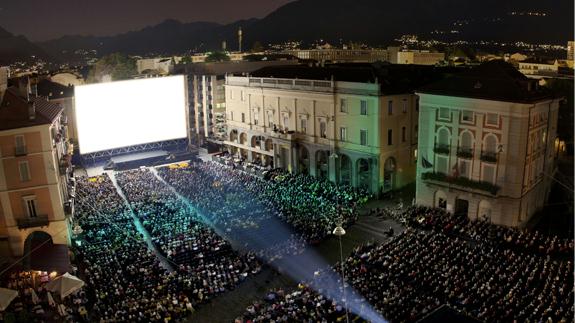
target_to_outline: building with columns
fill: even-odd
[[[418,90],[420,101],[417,181],[416,196],[417,204],[443,208],[452,213],[464,215],[472,219],[487,219],[496,224],[511,226],[524,226],[534,213],[541,209],[547,200],[555,171],[558,142],[556,138],[559,100],[543,88],[539,88],[537,80],[527,78],[511,65],[502,61],[490,61],[470,70],[428,85]]]
[[[70,159],[73,150],[67,139],[67,120],[62,106],[31,94],[30,84],[27,77],[23,77],[18,80],[18,85],[7,88],[0,104],[0,255],[5,256],[20,256],[29,252],[37,246],[44,245],[44,241],[51,241],[50,245],[68,245],[70,241],[68,220],[73,212],[73,204],[70,197],[72,169]]]
[[[415,179],[418,112],[417,98],[404,79],[418,68],[386,65],[356,64],[335,64],[323,66],[279,66],[260,69],[247,76],[227,76],[225,84],[227,136],[224,142],[229,152],[250,162],[282,168],[291,172],[310,174],[339,183],[363,188],[375,193],[401,188]]]

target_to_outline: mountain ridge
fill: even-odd
[[[308,43],[320,39],[337,44],[340,40],[366,43],[373,46],[387,46],[400,36],[408,34],[416,35],[421,39],[486,41],[517,42],[560,44],[573,39],[573,0],[509,0],[502,2],[498,0],[484,0],[480,2],[469,0],[417,0],[398,2],[386,2],[379,0],[298,0],[286,4],[261,19],[246,19],[227,24],[207,22],[195,22],[183,23],[174,19],[168,19],[158,24],[112,36],[66,36],[35,44],[54,57],[66,57],[77,50],[96,50],[99,56],[115,52],[137,55],[150,54],[182,54],[186,52],[207,51],[221,48],[222,41],[226,41],[228,50],[238,49],[237,28],[243,27],[243,50],[250,49],[256,41],[265,44],[296,40]],[[529,16],[528,12],[542,14]]]
[[[41,48],[37,45],[31,42],[25,37],[21,35],[15,35],[0,27],[0,65],[9,64],[12,62],[19,60],[30,60],[34,57],[45,59],[51,59],[51,57]]]

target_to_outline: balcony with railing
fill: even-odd
[[[435,143],[433,151],[437,154],[439,154],[448,155],[450,152],[450,146],[446,144]]]
[[[437,172],[428,172],[426,173],[422,173],[422,179],[423,181],[444,183],[449,185],[455,186],[454,188],[465,190],[476,190],[486,192],[491,194],[496,195],[499,190],[498,186],[492,183],[483,181],[477,181],[464,177],[460,177],[450,176],[443,173]]]
[[[497,161],[497,153],[492,151],[482,151],[480,159],[485,162],[494,163],[498,162]]]
[[[468,159],[474,158],[473,157],[473,149],[469,147],[458,147],[457,150],[457,156],[461,158]]]
[[[71,163],[71,155],[65,154],[67,155],[63,155],[59,162],[60,175],[67,175],[71,169],[72,164]]]
[[[39,216],[27,218],[20,218],[16,219],[17,225],[19,229],[23,229],[39,227],[47,226],[49,224],[49,220],[47,215],[39,215]]]
[[[67,216],[72,216],[74,212],[74,199],[71,199],[63,203],[63,207],[64,211]]]
[[[27,147],[25,146],[15,146],[14,151],[14,155],[17,156],[24,156],[28,154]]]

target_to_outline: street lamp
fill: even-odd
[[[83,230],[80,225],[76,224],[73,229],[72,231],[75,236],[77,236],[81,234],[82,232],[83,234]]]
[[[338,236],[339,241],[340,255],[340,260],[342,275],[342,285],[343,301],[346,313],[346,322],[349,323],[349,317],[347,305],[346,295],[345,290],[346,290],[345,281],[345,266],[343,258],[342,243],[342,238],[346,233],[345,229],[342,227],[342,223],[340,220],[340,222],[335,228],[333,231],[333,235]]]

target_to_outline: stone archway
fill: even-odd
[[[368,191],[371,191],[371,179],[372,181],[371,167],[368,159],[361,158],[357,160],[357,167],[358,187],[359,187]]]
[[[52,236],[49,234],[43,231],[35,231],[31,233],[30,233],[26,239],[24,245],[24,251],[26,255],[27,251],[31,250],[41,245],[49,245],[53,244]]]
[[[345,185],[351,186],[352,184],[352,162],[350,158],[346,155],[344,154],[340,154],[340,184]]]
[[[266,139],[265,142],[265,150],[268,151],[273,151],[273,143],[272,139]]]
[[[394,189],[395,185],[396,166],[396,162],[394,157],[390,157],[386,159],[384,166],[384,178],[383,191],[386,192]]]
[[[251,147],[255,148],[262,149],[263,146],[265,142],[265,140],[263,136],[256,135],[251,137]]]
[[[246,149],[239,149],[240,157],[244,160],[248,160],[248,150]]]
[[[232,142],[237,142],[238,140],[238,131],[235,129],[234,129],[230,131],[229,137],[229,141]]]
[[[321,150],[320,150],[316,152],[316,177],[321,178],[327,179],[329,174],[329,151]]]
[[[24,243],[24,247],[23,254],[25,255],[24,262],[24,268],[30,268],[31,264],[31,258],[43,252],[41,250],[46,250],[52,248],[53,244],[53,239],[51,235],[43,231],[34,231],[28,235]]]
[[[477,219],[484,220],[491,220],[492,212],[492,206],[490,202],[486,200],[481,200],[478,205],[478,208]]]
[[[298,150],[298,166],[299,172],[305,174],[309,174],[310,160],[309,150],[304,146],[302,145],[301,144]]]
[[[244,131],[242,134],[241,132],[239,139],[239,143],[243,145],[246,145],[248,141],[248,137],[246,133]]]

